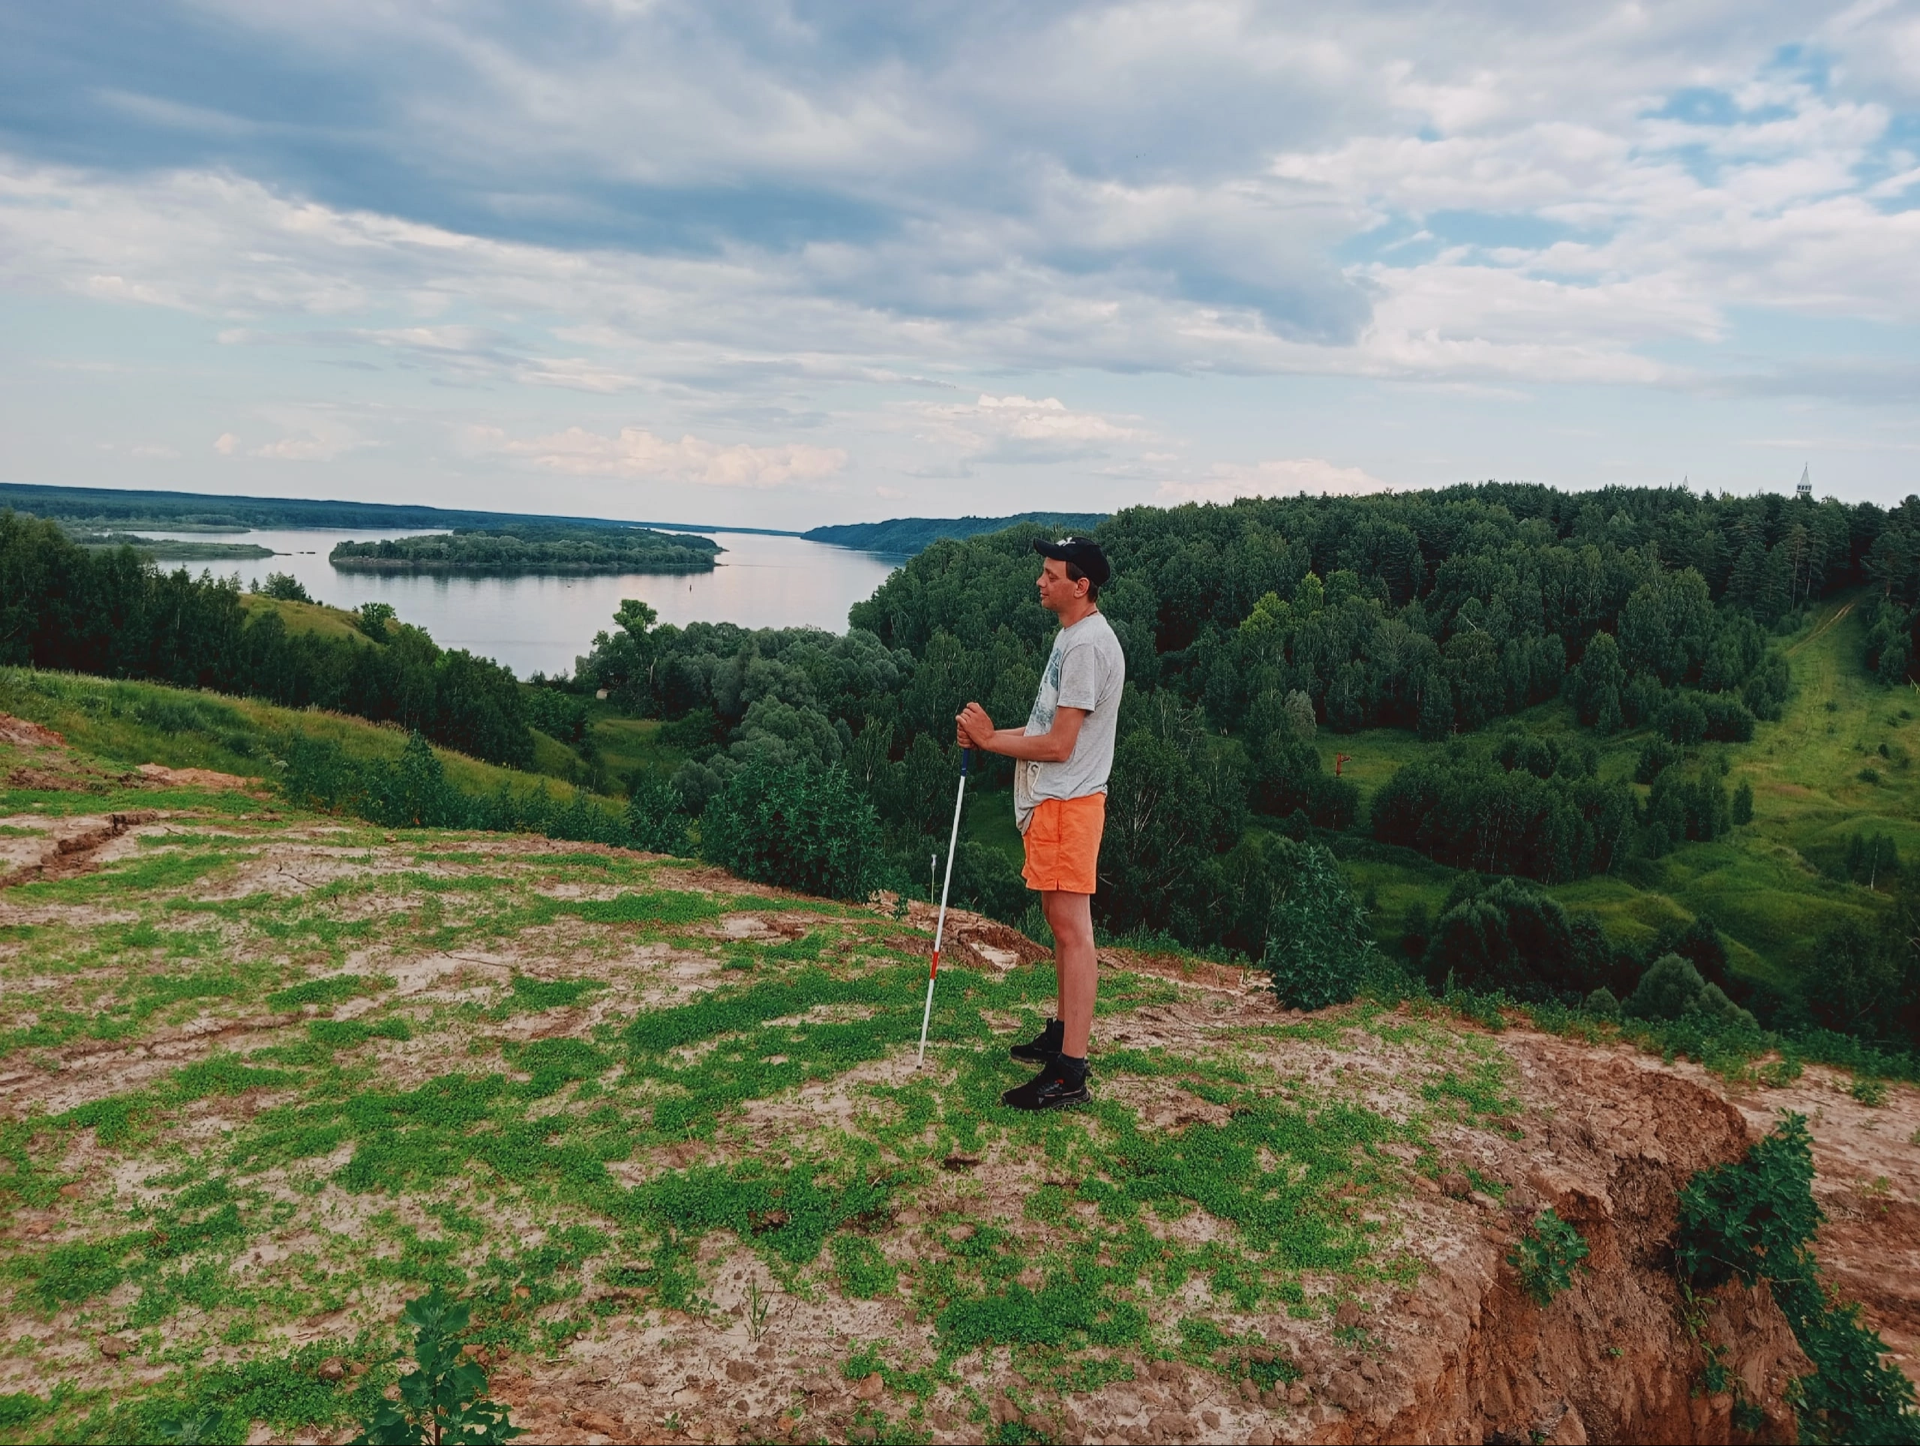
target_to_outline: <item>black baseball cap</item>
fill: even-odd
[[[1035,539],[1032,545],[1034,551],[1046,557],[1063,561],[1071,565],[1096,586],[1105,586],[1111,575],[1111,567],[1103,550],[1092,540],[1075,536],[1055,540]]]

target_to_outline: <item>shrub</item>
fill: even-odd
[[[1542,1211],[1506,1258],[1518,1273],[1522,1290],[1537,1307],[1545,1308],[1555,1296],[1572,1286],[1572,1273],[1589,1255],[1589,1247],[1576,1228],[1558,1217],[1556,1211],[1550,1207]]]
[[[1669,952],[1654,961],[1624,1005],[1624,1012],[1635,1019],[1676,1021],[1691,1016],[1710,1024],[1726,1027],[1757,1027],[1753,1016],[1733,1002],[1719,985],[1708,983],[1693,962],[1677,953]]]
[[[1320,845],[1306,844],[1298,850],[1298,864],[1273,906],[1262,964],[1283,1004],[1310,1011],[1354,999],[1371,975],[1384,974],[1391,968],[1377,950],[1364,908],[1353,893],[1332,854]]]
[[[748,879],[833,898],[862,899],[869,892],[883,853],[879,823],[871,804],[855,790],[844,769],[811,770],[755,758],[740,767],[707,806],[701,821],[701,856]]]
[[[529,724],[562,743],[577,745],[586,740],[589,726],[589,715],[585,700],[553,687],[533,687],[525,690],[524,697]]]
[[[1707,1289],[1736,1277],[1748,1286],[1765,1280],[1815,1371],[1795,1383],[1802,1439],[1823,1442],[1861,1441],[1908,1443],[1920,1441],[1913,1387],[1903,1373],[1887,1364],[1885,1342],[1860,1322],[1858,1305],[1835,1302],[1823,1287],[1809,1245],[1823,1217],[1812,1195],[1811,1139],[1804,1116],[1786,1113],[1774,1131],[1751,1147],[1744,1159],[1699,1172],[1679,1194],[1679,1226],[1674,1252],[1676,1270],[1691,1285]]]
[[[668,782],[651,775],[636,777],[631,784],[625,820],[631,846],[640,850],[686,856],[689,852],[689,818],[681,808],[679,796]]]
[[[1001,849],[973,840],[964,840],[959,844],[954,863],[952,898],[963,906],[1008,923],[1017,923],[1029,905],[1037,896],[1027,888],[1021,872]]]
[[[1743,779],[1734,790],[1731,806],[1731,821],[1736,826],[1750,824],[1754,817],[1753,800],[1753,791],[1751,782]]]

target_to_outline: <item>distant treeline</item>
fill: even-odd
[[[161,570],[129,547],[101,552],[77,547],[52,521],[0,512],[0,663],[142,679],[262,698],[295,707],[310,705],[407,726],[438,742],[487,760],[521,768],[531,764],[533,752],[523,691],[506,668],[462,650],[441,650],[423,630],[402,625],[383,626],[384,643],[288,631],[276,610],[261,610],[249,619],[237,581]]]
[[[553,525],[523,525],[508,529],[457,529],[450,533],[368,542],[341,541],[330,552],[331,565],[342,571],[427,572],[478,574],[540,573],[573,575],[635,572],[684,572],[712,570],[721,547],[710,538],[642,529],[616,529]]]
[[[107,528],[209,529],[376,529],[481,527],[504,528],[520,525],[561,523],[586,527],[628,528],[632,524],[610,520],[559,518],[404,504],[367,503],[332,500],[263,498],[165,491],[48,486],[0,482],[0,507],[67,522]]]
[[[998,531],[1024,522],[1063,532],[1091,533],[1108,514],[1031,512],[1000,518],[967,517],[954,519],[902,518],[873,523],[830,525],[813,528],[801,534],[804,539],[868,551],[906,555],[916,554],[940,539],[961,540]]]

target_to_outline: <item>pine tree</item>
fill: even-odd
[[[1729,577],[1726,593],[1727,598],[1740,607],[1751,607],[1758,595],[1767,558],[1766,548],[1757,538],[1752,538],[1744,546],[1735,561]]]

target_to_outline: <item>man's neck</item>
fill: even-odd
[[[1090,600],[1077,600],[1070,608],[1057,614],[1062,629],[1071,627],[1097,612],[1097,604]]]

